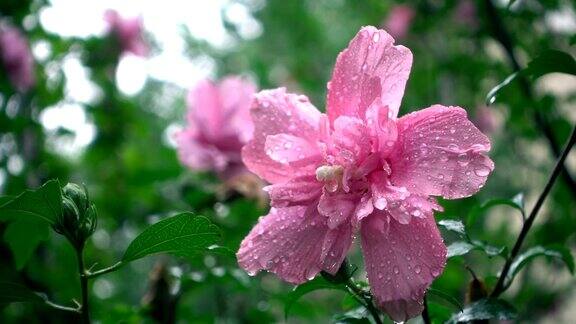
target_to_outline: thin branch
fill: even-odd
[[[80,314],[81,312],[80,307],[72,307],[61,305],[51,301],[46,298],[45,297],[44,303],[45,301],[45,304],[55,309],[61,310],[63,311],[72,312]]]
[[[121,261],[120,261],[115,264],[109,267],[105,268],[92,272],[88,270],[85,272],[87,278],[91,279],[107,273],[112,272],[118,269],[124,265],[124,264],[126,264]]]
[[[516,242],[504,266],[497,283],[490,297],[497,297],[505,291],[509,285],[506,283],[506,279],[511,266],[518,254],[526,237],[538,214],[545,200],[562,170],[562,167],[571,149],[576,142],[576,126],[575,124],[569,139],[564,148],[561,155],[557,161],[555,166],[542,193],[540,195],[535,205],[523,226]]]

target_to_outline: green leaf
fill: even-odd
[[[473,250],[477,248],[476,246],[468,242],[464,241],[457,241],[450,244],[447,248],[447,257],[450,258],[452,257],[464,255]]]
[[[482,299],[465,307],[464,310],[454,315],[447,323],[456,323],[467,322],[477,320],[486,320],[490,319],[503,320],[512,320],[516,318],[517,314],[515,309],[508,303],[499,299]]]
[[[50,180],[36,190],[27,190],[15,198],[0,205],[0,220],[8,220],[28,218],[41,219],[53,225],[62,212],[61,201],[61,190],[58,180]]]
[[[189,257],[194,256],[210,247],[219,241],[221,236],[219,228],[203,216],[197,216],[190,213],[182,213],[159,222],[147,228],[137,237],[133,240],[127,249],[122,259],[122,262],[129,262],[150,255],[160,253],[166,253],[181,256]]]
[[[19,303],[44,303],[44,299],[40,296],[25,286],[17,283],[9,282],[0,282],[0,304]]]
[[[333,322],[336,324],[370,324],[369,316],[368,312],[365,307],[359,307],[343,314],[338,314],[333,317]]]
[[[296,302],[303,296],[311,292],[322,289],[330,289],[339,290],[347,292],[346,286],[343,284],[337,284],[331,283],[322,277],[318,276],[313,280],[300,285],[296,287],[288,294],[284,309],[285,314],[285,318],[288,318],[289,311]]]
[[[493,207],[502,205],[511,207],[521,212],[522,217],[525,218],[524,203],[524,198],[523,193],[519,193],[510,199],[505,199],[501,198],[491,199],[487,201],[480,205],[475,205],[470,212],[467,218],[468,218],[467,225],[471,226],[474,224],[478,216],[487,210]]]
[[[574,75],[576,75],[576,60],[570,54],[556,50],[546,50],[529,62],[527,67],[519,72],[516,72],[507,77],[506,79],[489,91],[486,97],[486,103],[489,105],[493,103],[499,93],[521,74],[530,77],[534,80],[544,75],[551,73],[564,73]]]
[[[13,220],[6,228],[4,235],[4,239],[8,244],[15,259],[16,267],[19,270],[24,267],[40,243],[46,240],[49,235],[49,227],[46,222],[32,219]]]
[[[471,242],[473,244],[479,249],[483,251],[490,257],[498,256],[502,256],[505,257],[507,253],[507,247],[503,246],[504,247],[497,247],[478,240],[475,240]]]
[[[439,225],[450,231],[460,234],[461,236],[465,236],[466,234],[465,227],[463,223],[461,221],[457,220],[453,220],[445,219],[446,220],[441,220],[438,222],[438,226]]]
[[[559,259],[559,260],[563,261],[568,268],[571,274],[574,274],[574,269],[575,267],[573,257],[569,249],[563,246],[556,245],[545,247],[537,246],[530,249],[518,256],[514,262],[511,265],[507,278],[507,284],[511,283],[514,278],[519,272],[522,268],[535,258],[539,256],[546,256]]]
[[[490,105],[494,103],[499,92],[506,87],[514,80],[515,80],[518,75],[518,72],[516,72],[507,77],[506,79],[496,86],[489,91],[486,97],[486,105]]]
[[[564,73],[574,75],[576,75],[576,61],[570,54],[556,50],[546,50],[539,55],[533,60],[529,62],[527,68],[522,72],[530,76],[534,79],[536,79],[546,74],[553,73]]]
[[[475,240],[473,241],[458,241],[454,242],[447,247],[447,257],[449,258],[457,256],[461,256],[466,254],[473,250],[479,250],[485,252],[489,257],[500,256],[505,256],[507,251],[506,247],[496,247],[485,243],[480,241]]]
[[[463,310],[463,305],[455,298],[448,294],[441,291],[437,289],[431,288],[429,288],[427,292],[428,297],[429,296],[435,296],[440,298],[448,302],[457,308],[461,311]]]

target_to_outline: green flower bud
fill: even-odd
[[[70,241],[75,248],[80,249],[83,247],[86,241],[93,233],[96,227],[97,221],[97,214],[95,205],[90,202],[86,189],[75,184],[69,183],[62,189],[62,213],[54,226],[54,230],[63,235]]]

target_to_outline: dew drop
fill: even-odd
[[[288,149],[292,147],[293,143],[289,141],[287,142],[285,142],[284,145],[283,145],[285,149]]]
[[[466,166],[468,165],[470,161],[468,155],[465,153],[461,153],[463,154],[459,154],[457,159],[458,163],[462,166]]]
[[[399,268],[397,267],[395,267],[394,266],[393,271],[395,274],[399,274]]]
[[[420,266],[416,266],[414,269],[414,270],[416,274],[420,274],[421,272],[421,268]]]
[[[375,33],[372,38],[372,39],[375,43],[379,41],[380,39],[380,35],[379,33]]]
[[[484,166],[480,166],[474,170],[474,173],[478,176],[483,177],[488,176],[489,172],[490,174],[490,169],[488,167]]]

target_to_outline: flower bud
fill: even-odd
[[[90,202],[86,188],[84,188],[72,183],[68,183],[62,190],[62,213],[54,227],[55,231],[65,236],[72,244],[77,249],[81,249],[84,245],[85,241],[92,235],[96,227],[97,219],[97,214],[95,205]]]

